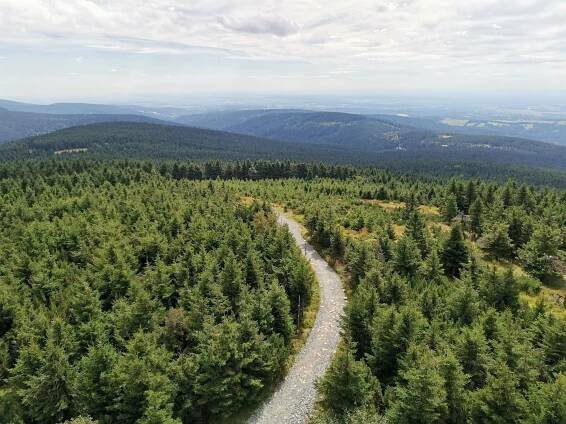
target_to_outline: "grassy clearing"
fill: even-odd
[[[369,199],[361,199],[362,203],[370,204],[379,206],[387,212],[394,212],[398,210],[403,209],[407,206],[405,202],[392,201],[388,201]],[[432,218],[441,216],[440,210],[438,207],[430,205],[420,205],[418,208],[421,213],[426,217]]]

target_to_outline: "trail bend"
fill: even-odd
[[[322,377],[329,366],[340,340],[340,319],[346,303],[346,299],[341,280],[337,274],[328,264],[302,236],[301,227],[297,222],[279,213],[278,218],[278,224],[287,226],[300,250],[310,263],[313,269],[320,288],[320,305],[314,325],[304,346],[297,356],[291,369],[272,395],[256,412],[249,420],[248,424],[297,424],[307,422],[315,404],[316,394],[315,382]]]

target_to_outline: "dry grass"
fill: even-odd
[[[435,206],[424,205],[420,205],[418,209],[424,216],[429,217],[438,217],[442,214],[441,213],[439,208]]]
[[[370,199],[362,199],[362,202],[367,204],[376,205],[388,212],[393,212],[399,209],[401,209],[405,207],[405,203],[403,202],[389,201],[385,201]]]
[[[550,312],[558,316],[566,318],[566,309],[564,301],[566,297],[566,275],[562,275],[564,276],[552,283],[543,284],[540,293],[533,295],[526,293],[521,293],[521,298],[529,304],[532,308],[542,299]],[[515,261],[505,261],[497,260],[485,255],[476,243],[472,241],[471,246],[476,257],[480,258],[481,262],[490,267],[494,267],[499,272],[503,272],[511,269],[513,273],[516,277],[528,276],[524,269]]]
[[[246,206],[249,206],[253,204],[256,199],[254,197],[248,196],[243,196],[241,197],[240,198],[240,203]]]
[[[390,201],[385,201],[370,199],[362,199],[363,203],[379,206],[387,212],[394,212],[398,210],[406,207],[406,202]],[[421,213],[426,217],[432,218],[440,216],[440,210],[438,207],[429,205],[420,205],[418,208]]]
[[[566,295],[566,289],[556,289],[545,287],[544,286],[538,295],[530,295],[526,293],[521,293],[521,298],[527,302],[533,308],[542,298],[548,310],[555,315],[566,319],[566,308],[564,305],[564,299]]]
[[[403,237],[405,233],[406,229],[405,225],[403,225],[393,224],[393,228],[396,239],[399,239]]]

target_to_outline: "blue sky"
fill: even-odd
[[[566,91],[566,0],[351,0],[335,1],[303,0],[254,1],[192,0],[0,0],[0,97],[39,101],[72,100],[123,100],[212,93],[289,93],[293,92],[426,93],[447,94],[455,92],[549,93]]]

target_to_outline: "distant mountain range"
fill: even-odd
[[[170,107],[152,107],[132,105],[115,105],[82,103],[56,103],[44,105],[26,103],[0,99],[0,107],[10,111],[52,114],[75,114],[132,115],[141,115],[158,119],[173,119],[187,113],[187,109]]]
[[[566,147],[553,144],[519,138],[445,131],[445,126],[436,126],[430,121],[385,115],[372,116],[344,113],[285,109],[269,110],[246,110],[180,115],[181,110],[153,111],[130,106],[116,106],[81,104],[31,105],[0,100],[0,142],[18,139],[0,147],[0,160],[74,156],[102,157],[190,159],[281,159],[387,166],[412,162],[422,169],[422,163],[453,164],[467,162],[479,170],[486,164],[508,164],[562,170],[566,170]],[[165,116],[167,120],[156,119],[146,114]],[[6,110],[6,105],[19,110]]]
[[[39,135],[70,127],[94,123],[107,122],[129,122],[164,123],[164,121],[139,115],[109,114],[56,114],[10,111],[0,107],[0,144],[9,141],[31,136]]]
[[[179,117],[174,121],[187,125],[250,135],[271,139],[305,143],[346,146],[358,148],[366,148],[374,150],[393,150],[400,147],[400,137],[409,136],[415,132],[413,128],[361,115],[331,112],[319,112],[296,110],[254,110],[250,111],[217,112]],[[422,132],[418,134],[424,136],[428,131]]]
[[[504,137],[489,135],[469,135],[450,132],[437,132],[430,129],[418,128],[401,121],[387,120],[387,115],[378,118],[361,115],[329,112],[317,112],[297,110],[249,110],[251,111],[221,112],[192,115],[177,118],[176,122],[194,126],[256,136],[271,139],[313,144],[330,145],[372,153],[397,151],[399,157],[447,160],[473,160],[493,162],[506,162],[557,168],[562,169],[566,168],[566,147],[547,143],[513,137]]]
[[[482,119],[464,116],[448,117],[416,117],[393,115],[370,115],[378,119],[385,119],[400,125],[406,125],[438,132],[446,132],[473,135],[494,135],[524,138],[564,145],[566,145],[566,118],[549,119],[548,117],[540,118],[504,118]]]
[[[527,140],[507,138],[491,138],[488,145],[474,136],[441,136],[430,133],[410,133],[412,138],[403,136],[403,131],[399,131],[403,151],[396,147],[400,144],[385,138],[374,145],[363,143],[333,143],[293,141],[272,140],[253,136],[190,127],[129,122],[115,122],[94,124],[69,128],[43,135],[10,142],[0,146],[0,160],[77,156],[84,157],[115,157],[146,159],[158,158],[167,159],[269,159],[313,161],[361,165],[375,165],[386,166],[399,161],[456,163],[461,162],[524,165],[566,170],[566,147]]]
[[[268,140],[250,136],[189,127],[127,122],[109,122],[73,127],[43,135],[14,141],[0,145],[0,161],[30,159],[75,157],[98,158],[157,159],[208,159],[231,160],[258,159],[284,159],[302,161],[317,160],[331,162],[345,162],[337,159],[345,157],[347,162],[355,162],[355,152],[343,152],[342,149],[325,146],[303,145],[294,143]]]

